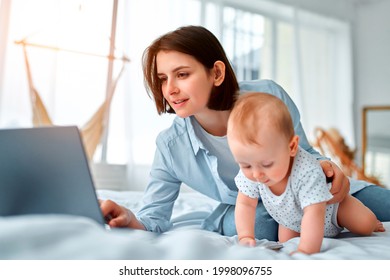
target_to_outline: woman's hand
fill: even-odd
[[[133,213],[128,209],[122,206],[121,206],[110,200],[99,200],[101,210],[103,215],[107,221],[107,224],[111,227],[125,227],[145,230],[144,226],[139,222]]]
[[[328,201],[328,204],[338,203],[342,201],[349,192],[350,188],[350,183],[348,178],[336,164],[328,160],[320,161],[321,166],[327,178],[327,181],[332,183],[330,191],[333,196],[331,200]]]

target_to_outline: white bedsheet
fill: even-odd
[[[236,237],[227,237],[198,229],[202,220],[217,204],[197,193],[183,193],[179,197],[174,209],[173,217],[174,227],[172,231],[161,235],[137,230],[123,229],[116,229],[106,230],[93,221],[86,218],[63,215],[34,215],[0,218],[0,259],[139,259],[176,259],[191,260],[214,259],[351,259],[381,259],[390,260],[390,222],[384,223],[387,231],[383,233],[376,233],[369,237],[360,237],[354,236],[349,233],[343,233],[340,238],[335,239],[325,238],[320,253],[311,255],[297,254],[290,256],[290,252],[296,249],[299,239],[295,238],[286,242],[280,250],[271,250],[277,243],[259,239],[257,247],[251,248],[241,246],[237,244]],[[140,207],[142,193],[134,192],[98,191],[99,197],[105,199],[109,198],[136,211]]]

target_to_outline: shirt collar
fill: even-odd
[[[185,118],[186,125],[192,148],[195,155],[197,154],[200,149],[202,149],[206,150],[203,144],[197,136],[195,132],[194,125],[199,125],[193,115],[189,117]]]

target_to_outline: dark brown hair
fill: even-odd
[[[232,109],[238,93],[238,83],[235,74],[222,46],[216,37],[208,30],[201,26],[184,26],[165,34],[153,41],[151,45],[144,50],[143,57],[143,64],[144,84],[149,96],[154,100],[159,115],[166,112],[175,114],[174,110],[167,106],[167,102],[163,96],[161,88],[161,84],[157,74],[156,56],[161,51],[177,51],[192,56],[205,67],[206,71],[210,71],[214,67],[214,63],[219,60],[225,64],[225,76],[224,80],[220,86],[215,86],[212,90],[208,104],[209,109],[221,111]]]

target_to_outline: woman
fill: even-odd
[[[163,233],[172,227],[170,220],[174,203],[179,193],[182,183],[203,194],[220,202],[219,206],[203,221],[202,228],[230,236],[236,235],[234,212],[237,194],[237,188],[233,180],[239,170],[228,147],[226,136],[227,123],[230,112],[236,99],[238,90],[249,91],[268,92],[280,98],[288,107],[293,119],[295,132],[300,138],[300,146],[318,158],[327,177],[333,179],[331,192],[335,197],[328,203],[340,202],[350,190],[349,180],[335,164],[323,157],[309,145],[301,124],[299,112],[295,105],[284,90],[274,82],[267,80],[244,82],[238,85],[234,72],[218,39],[208,30],[199,26],[186,26],[164,35],[154,41],[144,52],[143,61],[144,83],[155,103],[158,113],[173,113],[177,115],[171,127],[160,133],[156,141],[157,146],[154,160],[150,174],[151,178],[144,195],[144,205],[136,215],[129,210],[109,200],[100,202],[103,216],[110,217],[109,226],[114,227],[125,227]],[[375,186],[367,187],[367,183],[354,181],[351,185],[356,197],[372,209],[380,220],[389,220],[390,191]],[[257,239],[277,240],[277,224],[268,214],[260,200],[256,212],[256,230],[255,235]]]

